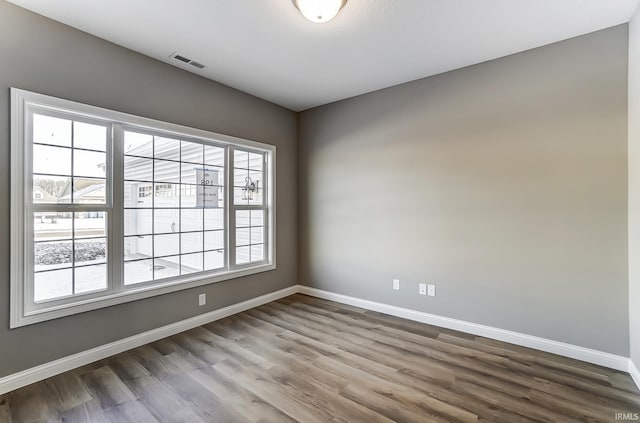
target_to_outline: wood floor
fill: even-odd
[[[392,422],[582,422],[616,422],[616,413],[640,412],[640,394],[628,375],[597,366],[516,346],[300,295],[295,295],[124,353],[26,387],[0,397],[0,422],[187,422]]]

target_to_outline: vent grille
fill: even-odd
[[[175,53],[173,53],[170,57],[177,60],[195,67],[199,69],[204,69],[205,67],[206,66],[189,58]]]
[[[189,63],[191,60],[183,56],[179,55],[176,54],[174,57],[176,59],[186,63]]]

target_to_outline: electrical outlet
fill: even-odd
[[[202,293],[204,294],[200,294],[198,298],[198,302],[199,306],[204,306],[206,303],[206,294]]]
[[[419,284],[419,294],[422,295],[427,295],[427,286],[428,285],[420,283],[422,284]]]
[[[400,288],[400,280],[398,279],[393,279],[393,290],[399,290]]]
[[[428,285],[427,294],[429,296],[435,297],[436,295],[436,290],[435,285]]]

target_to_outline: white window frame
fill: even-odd
[[[276,187],[275,182],[276,146],[146,118],[48,96],[11,87],[11,222],[10,327],[14,328],[101,308],[271,270],[276,269]],[[167,136],[207,144],[226,147],[224,199],[225,221],[225,268],[221,270],[207,271],[124,287],[123,280],[124,261],[123,256],[123,206],[121,193],[117,195],[117,190],[122,191],[124,158],[121,143],[114,141],[120,139],[125,128],[158,133]],[[112,193],[105,206],[89,207],[110,210],[107,239],[107,291],[76,296],[67,299],[50,301],[34,306],[32,291],[33,268],[32,233],[33,218],[29,216],[28,204],[33,201],[30,151],[32,140],[28,131],[30,124],[27,118],[37,109],[71,115],[75,118],[101,121],[110,125],[112,129],[108,139],[113,141],[107,149],[112,175],[106,174]],[[233,257],[235,253],[235,213],[236,207],[233,203],[233,146],[239,149],[265,153],[264,182],[263,190],[265,217],[264,261],[236,266]],[[81,210],[83,206],[72,206],[68,208]]]

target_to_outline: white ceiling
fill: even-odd
[[[288,0],[11,0],[15,4],[133,50],[297,111],[507,55],[627,22],[638,4],[638,0],[349,0],[338,16],[327,24],[316,24],[306,21]],[[173,51],[206,65],[205,69],[199,70],[169,57]]]

